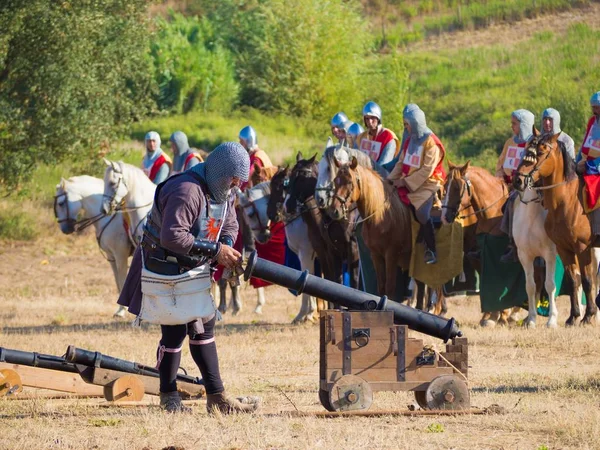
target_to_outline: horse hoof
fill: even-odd
[[[121,318],[125,317],[125,315],[126,309],[123,307],[119,307],[119,308],[113,315],[114,318]]]
[[[565,323],[565,326],[570,327],[575,325],[577,320],[577,318],[570,316]]]
[[[255,308],[254,313],[260,315],[262,315],[262,307],[259,306]]]
[[[484,320],[480,322],[481,327],[492,328],[496,326],[496,322],[492,320]]]
[[[535,329],[536,327],[536,322],[532,320],[526,320],[523,322],[523,326],[526,328],[531,329]]]
[[[557,328],[557,321],[556,319],[552,319],[548,321],[546,325],[547,328]]]
[[[587,315],[581,320],[580,325],[582,326],[593,325],[594,323],[594,316],[588,315]]]

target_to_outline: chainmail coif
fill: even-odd
[[[241,182],[247,182],[249,178],[250,161],[248,153],[241,144],[234,142],[225,142],[214,149],[208,156],[204,164],[199,164],[191,169],[199,173],[205,180],[210,191],[210,195],[215,202],[221,203],[226,201],[230,190],[232,179],[235,177],[239,178]]]

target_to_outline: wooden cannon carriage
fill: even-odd
[[[422,409],[437,410],[465,410],[470,408],[470,397],[467,384],[468,364],[468,342],[457,327],[454,319],[446,319],[397,303],[323,279],[258,258],[255,252],[250,257],[244,275],[246,279],[252,276],[292,289],[310,294],[349,309],[321,311],[320,322],[320,364],[319,397],[321,404],[329,411],[367,410],[373,402],[373,391],[413,391],[418,404]],[[438,353],[430,346],[426,346],[421,339],[409,336],[409,328],[452,343],[446,345],[445,352]]]

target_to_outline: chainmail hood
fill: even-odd
[[[520,125],[519,134],[514,137],[514,141],[518,144],[521,144],[528,141],[531,137],[533,133],[533,129],[535,121],[535,117],[533,113],[525,109],[520,109],[513,112],[512,115],[514,117],[519,121]]]
[[[241,182],[247,182],[249,178],[250,161],[248,153],[241,144],[234,142],[226,142],[216,147],[207,157],[205,163],[201,163],[191,168],[207,182],[210,197],[217,203],[222,203],[226,201],[230,191],[232,179],[235,177],[239,178]]]
[[[433,132],[427,127],[425,114],[419,107],[408,110],[404,115],[404,119],[409,123],[411,128],[410,137],[410,141],[408,151],[412,155]]]
[[[561,132],[560,124],[561,120],[560,113],[556,109],[548,108],[543,111],[542,116],[542,132],[545,133],[543,125],[544,118],[550,118],[553,122],[553,127],[552,131],[547,134],[553,135],[557,134]]]
[[[188,138],[184,132],[180,131],[176,131],[170,136],[169,141],[175,145],[176,149],[176,156],[181,155],[186,152],[189,148]]]

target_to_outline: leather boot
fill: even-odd
[[[433,221],[430,218],[427,223],[423,225],[423,239],[426,247],[424,259],[426,264],[433,264],[437,263],[436,248],[435,237],[435,233]]]
[[[191,413],[192,409],[189,407],[183,405],[181,399],[179,392],[175,391],[175,392],[164,393],[160,392],[160,404],[161,408],[170,413]]]
[[[222,414],[243,413],[251,413],[257,410],[261,400],[257,397],[250,397],[232,398],[227,396],[224,392],[214,394],[207,394],[207,410],[210,415],[218,411]]]

